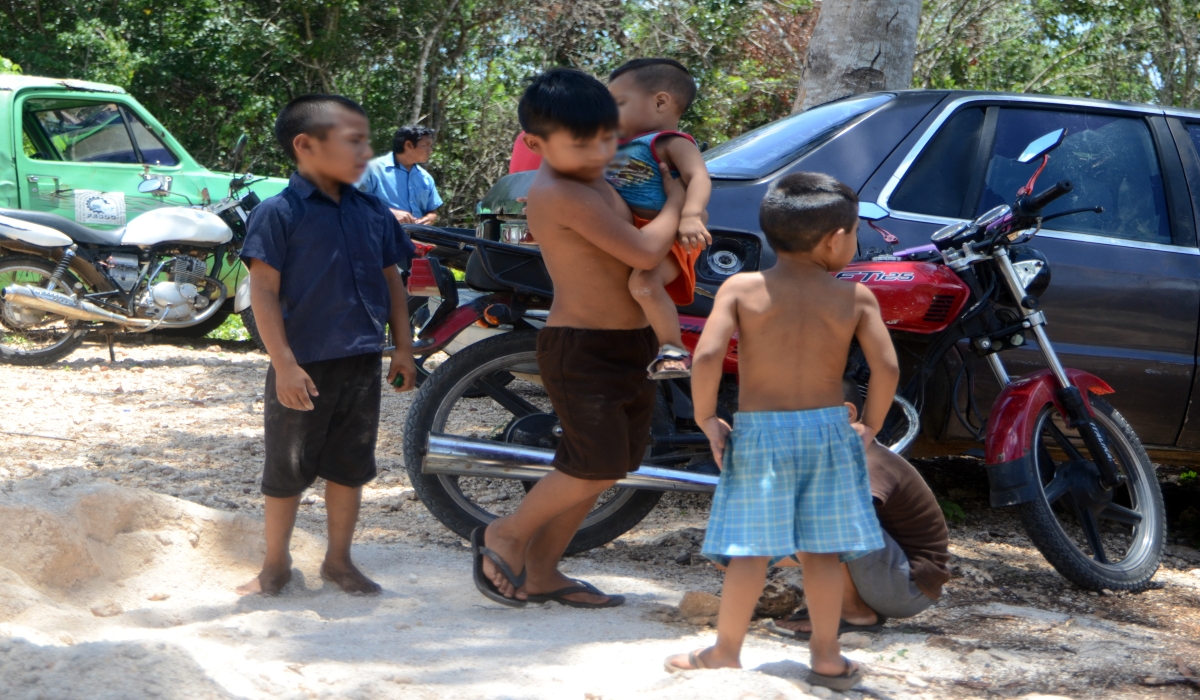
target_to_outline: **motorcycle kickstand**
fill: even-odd
[[[110,358],[110,363],[115,363],[116,361],[115,357],[114,342],[114,335],[111,331],[105,335],[107,342],[108,351]]]

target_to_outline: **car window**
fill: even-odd
[[[29,155],[34,158],[59,160],[71,162],[93,162],[112,163],[176,165],[179,161],[136,115],[130,115],[128,129],[126,123],[128,112],[115,103],[96,103],[74,104],[45,101],[32,101],[26,104],[25,129],[37,128],[52,153],[46,153],[45,148]],[[130,130],[137,140],[137,149],[130,137]]]
[[[892,94],[875,94],[845,99],[823,105],[770,123],[734,138],[704,153],[704,158],[711,177],[718,179],[757,179],[766,176],[825,143],[853,121],[882,106],[894,98]]]
[[[131,118],[130,123],[136,142],[145,163],[153,165],[169,166],[178,165],[178,160],[162,142],[137,115],[127,112]]]
[[[946,121],[922,151],[888,202],[889,207],[899,211],[953,218],[961,217],[964,200],[971,183],[978,144],[984,121],[985,108],[971,107],[957,112]]]
[[[1074,187],[1072,192],[1054,202],[1043,211],[1046,215],[1084,207],[1103,206],[1104,213],[1080,213],[1054,220],[1048,227],[1053,229],[1159,243],[1172,243],[1162,176],[1149,128],[1144,119],[1064,111],[1004,108],[1000,112],[996,126],[995,143],[986,178],[985,190],[976,211],[981,213],[996,205],[1012,202],[1018,189],[1022,187],[1038,167],[1040,161],[1022,164],[1015,160],[1032,140],[1059,128],[1067,129],[1062,143],[1053,153],[1035,188],[1038,192],[1061,180],[1070,180]]]

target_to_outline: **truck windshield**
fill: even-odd
[[[704,158],[711,177],[715,179],[749,180],[762,178],[815,149],[828,141],[843,129],[894,98],[893,94],[872,94],[839,100],[775,121],[736,137],[704,153]]]
[[[31,158],[73,162],[147,164],[170,166],[177,165],[178,160],[137,115],[114,103],[91,103],[68,105],[37,101],[32,101],[26,105],[25,130],[26,137],[34,141]]]

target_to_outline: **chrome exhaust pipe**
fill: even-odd
[[[536,481],[552,472],[553,450],[473,438],[431,433],[428,440],[422,469],[423,473],[486,478],[500,478]],[[718,480],[717,476],[643,465],[623,479],[617,482],[618,486],[641,489],[663,491],[713,492]]]
[[[25,285],[10,285],[0,293],[0,300],[17,306],[39,310],[78,320],[89,321],[106,321],[128,326],[144,327],[153,324],[155,320],[132,318],[105,310],[91,302],[49,290]]]

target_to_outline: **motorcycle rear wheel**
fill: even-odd
[[[551,406],[537,379],[536,348],[537,331],[527,330],[503,334],[472,344],[443,362],[421,385],[409,409],[404,432],[404,456],[409,478],[418,496],[433,516],[461,537],[469,538],[471,531],[513,511],[527,492],[524,481],[452,476],[422,473],[424,451],[430,432],[508,439],[515,421],[522,418],[493,397],[498,397],[528,417],[551,412]],[[567,555],[585,551],[604,545],[633,528],[651,512],[663,494],[659,492],[614,487],[603,493],[567,548]],[[491,397],[478,389],[478,380],[489,379]]]
[[[14,365],[33,366],[50,364],[70,354],[82,343],[88,331],[86,323],[47,312],[22,310],[6,302],[0,302],[0,359]],[[9,255],[0,257],[0,288],[13,284],[31,284],[43,288],[50,279],[56,266],[52,261],[29,255]],[[77,279],[69,270],[52,290],[73,296]]]
[[[1040,486],[1038,497],[1017,507],[1026,532],[1050,564],[1067,579],[1084,589],[1145,591],[1158,567],[1165,542],[1166,513],[1156,472],[1138,437],[1120,413],[1100,397],[1088,394],[1093,411],[1125,482],[1106,493],[1099,487],[1099,475],[1074,431],[1064,425],[1056,409],[1048,404],[1039,415],[1032,446]]]

